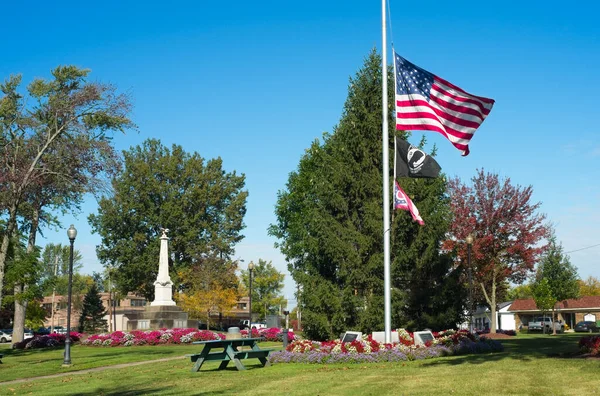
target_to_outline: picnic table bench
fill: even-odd
[[[198,345],[203,345],[204,347],[200,353],[186,355],[186,357],[190,357],[192,362],[195,363],[191,372],[198,372],[205,361],[221,361],[218,370],[225,369],[232,360],[239,371],[247,369],[240,360],[246,359],[257,358],[261,362],[262,366],[269,366],[268,357],[272,349],[261,349],[258,345],[259,338],[241,338],[239,339],[205,341],[197,341],[192,343]],[[239,350],[240,347],[249,347],[250,349]]]

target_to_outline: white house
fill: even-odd
[[[508,301],[499,304],[496,312],[497,316],[497,321],[496,330],[516,330],[515,314],[509,311],[512,301]],[[485,306],[479,306],[473,313],[473,329],[478,330],[485,330],[490,328],[491,324],[491,312],[489,308]],[[468,317],[467,321],[460,326],[462,328],[469,329]]]

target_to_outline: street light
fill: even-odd
[[[471,233],[466,237],[467,249],[467,260],[468,268],[469,290],[469,328],[471,333],[473,333],[473,282],[471,262],[471,249],[474,238]]]
[[[254,269],[254,263],[250,262],[248,266],[249,276],[249,320],[248,324],[249,334],[249,338],[252,338],[252,273]]]
[[[69,269],[68,292],[67,315],[67,330],[65,344],[65,350],[64,357],[63,366],[70,366],[71,364],[70,348],[71,344],[70,328],[71,312],[72,286],[73,260],[73,252],[74,242],[77,235],[77,231],[72,224],[67,231],[67,234],[70,241]]]

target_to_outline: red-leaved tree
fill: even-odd
[[[482,170],[478,170],[470,185],[463,184],[457,177],[449,181],[448,187],[453,215],[449,237],[443,244],[443,248],[448,251],[455,250],[462,265],[467,265],[467,246],[465,239],[470,233],[473,237],[471,260],[471,267],[475,284],[481,288],[484,297],[490,307],[492,320],[490,332],[496,333],[496,291],[507,281],[522,283],[546,248],[545,239],[549,233],[549,228],[544,222],[546,216],[538,212],[541,203],[531,203],[532,187],[513,186],[508,178],[501,181],[497,174],[486,173]]]

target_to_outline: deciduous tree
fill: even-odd
[[[578,280],[579,286],[579,292],[581,296],[600,296],[600,280],[592,276],[590,276],[584,280]]]
[[[461,262],[467,263],[467,246],[464,241],[469,234],[473,234],[472,258],[471,262],[476,280],[485,300],[490,307],[492,319],[491,333],[496,331],[496,308],[499,288],[505,286],[508,281],[519,284],[524,281],[528,273],[532,272],[539,257],[545,250],[544,238],[548,236],[548,228],[544,223],[545,215],[538,213],[541,204],[532,202],[533,187],[513,186],[509,178],[502,181],[497,174],[485,173],[482,168],[472,179],[472,185],[467,185],[457,178],[449,180],[448,189],[452,210],[454,217],[450,227],[450,236],[442,246],[447,250],[456,252]]]
[[[287,301],[282,294],[284,283],[284,279],[285,275],[277,270],[272,264],[272,262],[259,259],[253,270],[252,305],[252,309],[253,313],[258,313],[261,319],[265,319],[267,315],[279,313],[279,307],[287,307]],[[242,281],[247,290],[249,287],[249,270],[242,270]]]
[[[52,80],[35,79],[27,88],[26,97],[20,92],[21,76],[12,76],[0,86],[3,95],[0,99],[0,147],[2,162],[2,170],[0,178],[0,212],[8,218],[0,246],[0,305],[2,300],[2,290],[9,243],[18,228],[18,217],[22,216],[24,225],[31,231],[30,246],[35,246],[35,237],[41,220],[45,218],[43,208],[49,206],[68,208],[76,207],[84,193],[93,190],[92,186],[96,177],[109,169],[115,163],[112,148],[106,134],[112,131],[121,131],[134,126],[128,117],[131,105],[127,96],[117,94],[114,87],[106,84],[86,82],[89,71],[72,66],[62,66],[52,70]]]
[[[552,235],[550,241],[548,249],[544,254],[538,267],[536,275],[538,279],[544,279],[547,281],[551,296],[555,299],[552,308],[552,313],[553,321],[556,321],[556,306],[558,302],[568,299],[579,297],[579,276],[576,268],[571,264],[568,256],[563,252],[563,248],[561,244],[557,242],[556,236]],[[553,326],[553,334],[556,334],[556,328]]]
[[[189,313],[191,317],[200,319],[206,317],[207,329],[210,329],[210,315],[214,313],[220,313],[227,316],[235,307],[238,298],[237,289],[223,288],[219,283],[213,283],[205,290],[201,290],[191,291],[178,295],[178,300],[182,309]]]
[[[200,265],[214,265],[231,264],[235,246],[242,238],[243,220],[246,210],[245,176],[224,171],[221,158],[206,161],[197,153],[186,153],[182,146],[174,145],[170,149],[162,145],[159,140],[150,139],[124,153],[125,169],[113,182],[113,195],[100,199],[98,213],[89,217],[93,231],[99,234],[102,242],[97,248],[98,257],[102,263],[115,269],[118,286],[123,293],[130,291],[138,292],[152,301],[158,268],[160,228],[170,229],[169,258],[170,273],[177,285],[176,274],[182,269]]]
[[[534,283],[532,287],[533,298],[535,302],[537,308],[542,312],[542,316],[545,316],[545,313],[553,309],[555,302],[549,283],[547,279],[542,278]],[[543,328],[545,334],[546,328],[544,325]]]

